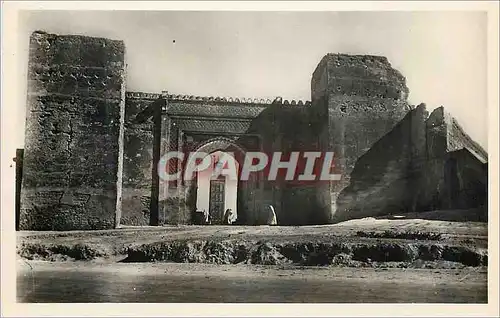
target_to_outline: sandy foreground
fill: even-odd
[[[368,218],[331,225],[294,227],[246,226],[190,226],[134,227],[102,231],[41,232],[18,232],[17,298],[19,302],[135,302],[151,303],[187,302],[208,303],[218,302],[255,303],[303,302],[317,303],[378,303],[382,302],[413,303],[487,303],[487,223],[410,219],[381,219]]]
[[[86,273],[116,274],[136,276],[155,276],[159,274],[184,276],[184,275],[204,277],[209,276],[215,276],[223,278],[250,277],[258,276],[263,278],[278,277],[290,278],[295,277],[307,279],[323,279],[348,278],[354,280],[363,280],[367,279],[381,281],[394,280],[404,276],[405,280],[413,281],[417,284],[439,283],[448,280],[451,276],[455,276],[454,282],[480,283],[484,282],[484,276],[487,272],[487,267],[468,267],[457,269],[437,269],[431,270],[427,269],[393,268],[358,268],[354,270],[350,268],[310,266],[273,266],[240,264],[236,265],[226,265],[191,263],[121,263],[99,262],[90,263],[86,262],[54,262],[18,260],[18,270],[21,275],[29,275],[34,271],[42,273],[56,270],[61,273],[69,273],[73,272]]]
[[[230,265],[151,263],[134,264],[77,262],[73,263],[56,263],[19,260],[17,300],[21,302],[153,302],[157,303],[180,302],[195,302],[199,303],[228,302],[264,303],[283,302],[315,303],[386,302],[409,303],[487,303],[487,268],[441,269],[437,270],[419,269],[394,269],[319,267],[290,267],[247,265]]]

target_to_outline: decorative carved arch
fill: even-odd
[[[202,152],[208,154],[218,151],[225,151],[229,147],[235,147],[239,152],[234,154],[234,158],[238,162],[238,158],[242,159],[248,151],[239,145],[233,140],[229,138],[220,136],[222,137],[217,137],[206,140],[196,147],[194,151],[188,155],[187,159],[186,166],[192,165],[196,157],[196,153]],[[240,161],[239,164],[243,164]]]
[[[236,148],[241,154],[244,154],[248,151],[239,145],[233,140],[229,138],[225,137],[216,137],[205,141],[196,147],[195,152],[201,152],[212,153],[218,150],[224,150],[231,146]]]

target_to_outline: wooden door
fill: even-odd
[[[225,187],[225,180],[210,180],[210,213],[212,224],[222,224],[224,212]]]

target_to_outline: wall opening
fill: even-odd
[[[239,164],[234,157],[234,154],[218,150],[208,154],[211,163],[209,167],[197,173],[196,200],[196,210],[209,212],[211,224],[223,224],[225,211],[231,209],[237,219],[238,213],[238,178]],[[225,166],[218,166],[223,162]],[[229,160],[223,158],[230,158]]]

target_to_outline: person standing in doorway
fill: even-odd
[[[236,221],[236,217],[232,210],[233,209],[227,209],[225,212],[223,220],[223,224],[227,225],[231,225]]]
[[[277,225],[277,219],[276,214],[272,205],[269,205],[268,208],[268,214],[267,225]]]
[[[208,211],[207,210],[203,210],[203,211],[205,222],[206,225],[210,224],[210,219],[209,221],[210,216]]]

